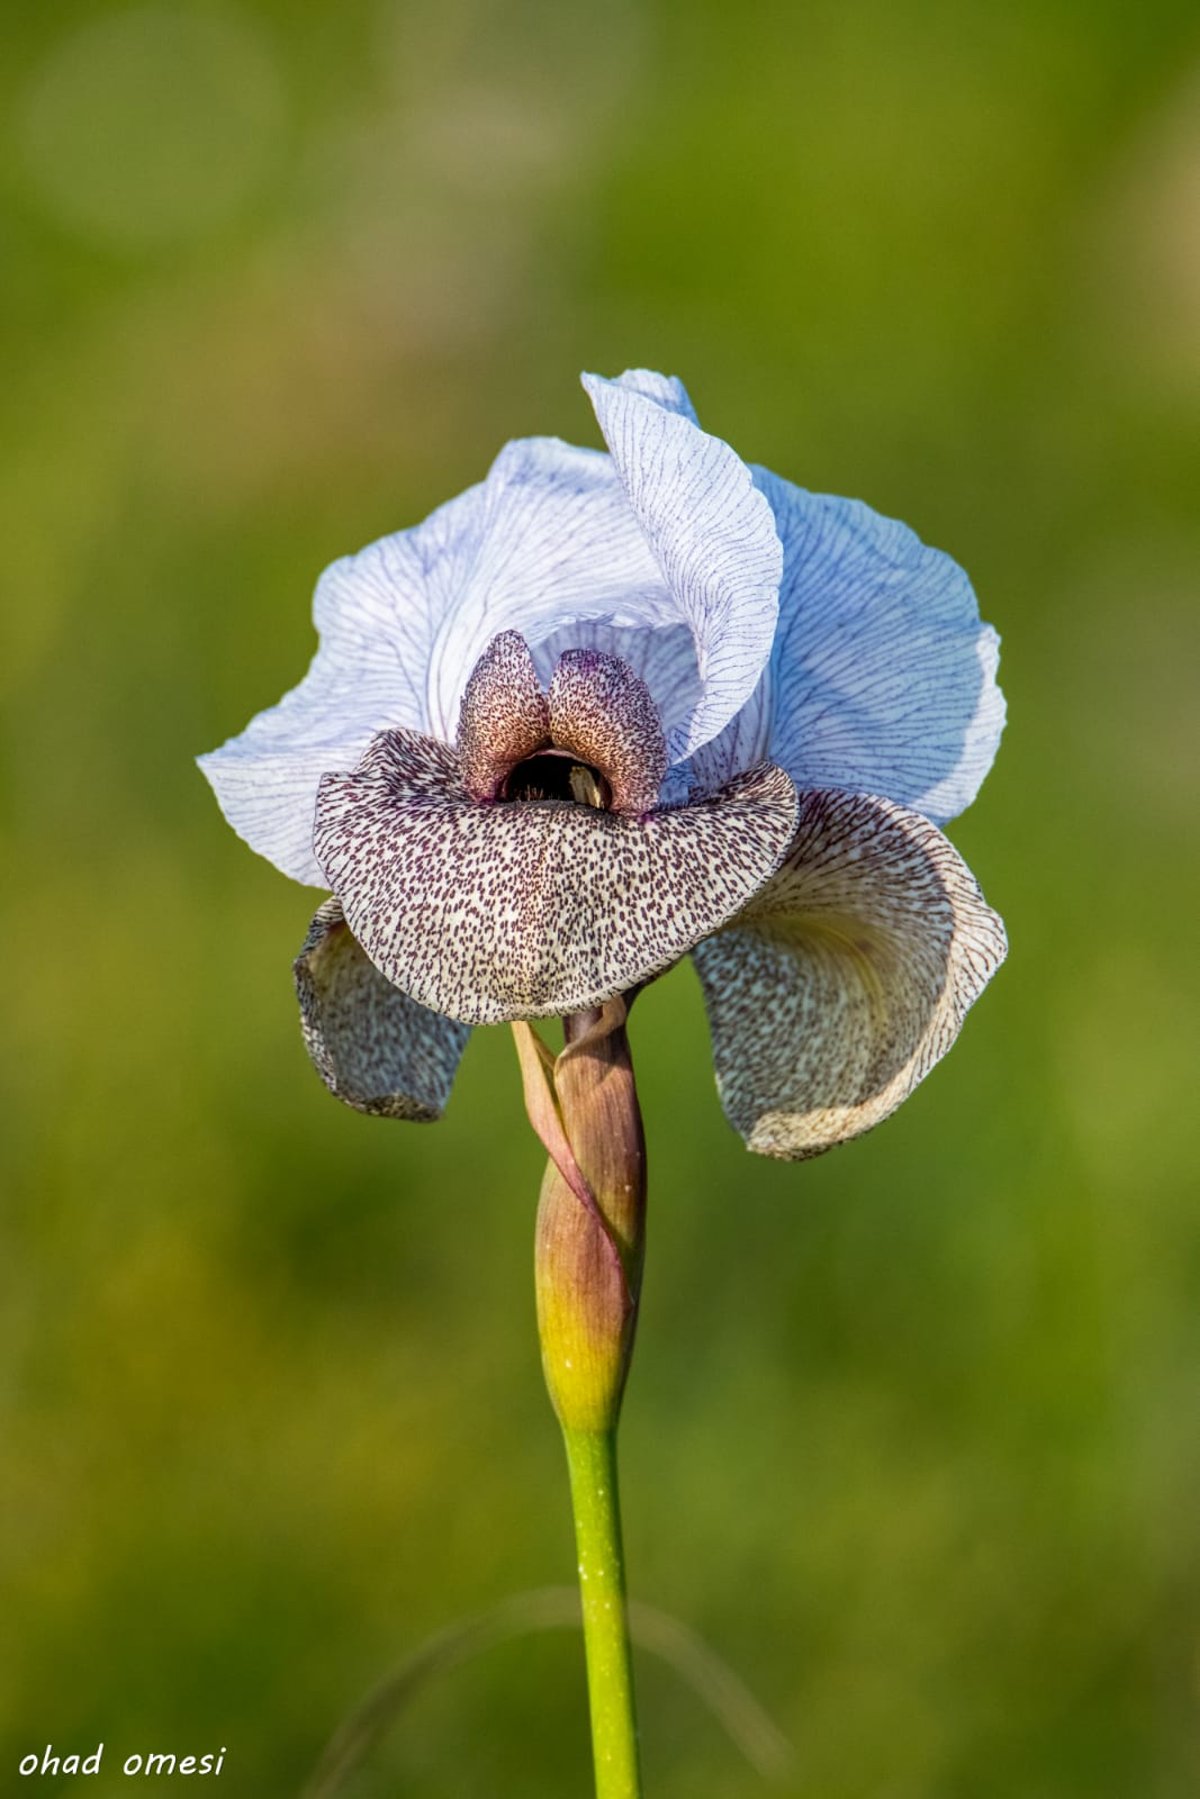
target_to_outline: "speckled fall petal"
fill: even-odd
[[[504,779],[515,766],[550,741],[550,707],[541,688],[530,650],[519,632],[509,630],[497,635],[477,662],[464,691],[457,736],[464,785],[474,799],[494,799]]]
[[[601,770],[610,785],[614,811],[639,815],[652,810],[667,770],[667,746],[649,689],[627,663],[615,656],[587,648],[567,651],[557,663],[549,694],[550,730],[553,744]]]
[[[417,1122],[435,1121],[445,1107],[470,1028],[425,1008],[384,979],[354,939],[337,898],[331,898],[318,909],[294,966],[304,1040],[317,1071],[331,1091],[354,1109],[369,1114]]]
[[[872,1128],[898,1106],[951,1046],[969,1010],[1007,951],[1004,930],[955,848],[924,816],[882,799],[830,790],[801,792],[796,838],[780,871],[741,917],[694,951],[712,1031],[719,1092],[728,1117],[753,1151],[787,1160],[807,1158]]]
[[[329,775],[320,783],[314,840],[317,857],[356,937],[381,973],[422,1005],[470,1024],[581,1012],[659,973],[748,904],[777,868],[793,835],[797,799],[790,778],[770,765],[751,771],[701,803],[636,819],[580,805],[542,799],[479,805],[465,793],[457,756],[440,742],[404,730],[379,734],[353,775]]]

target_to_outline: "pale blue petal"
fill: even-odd
[[[618,385],[624,390],[637,393],[655,402],[666,410],[676,413],[698,425],[697,415],[683,382],[677,376],[667,376],[653,370],[639,368],[625,371],[613,385]]]
[[[809,494],[765,470],[754,475],[774,510],[785,556],[779,626],[770,672],[770,742],[761,742],[761,724],[733,749],[754,761],[765,752],[802,787],[830,787],[885,796],[942,824],[970,804],[994,759],[1004,721],[1004,701],[995,679],[999,639],[979,618],[975,596],[966,574],[951,558],[924,545],[906,525],[879,515],[859,501]],[[730,766],[705,771],[723,781],[735,770]]]
[[[768,662],[748,700],[716,737],[700,747],[680,768],[688,792],[699,793],[713,792],[726,783],[735,773],[755,766],[768,758],[773,723],[775,686],[772,663]]]
[[[517,630],[532,647],[565,624],[601,620],[620,627],[658,627],[680,622],[681,612],[631,511],[610,459],[600,452],[576,448],[556,439],[538,438],[510,442],[495,461],[484,486],[472,563],[456,591],[428,657],[426,730],[448,742],[454,740],[463,688],[477,659],[500,631]]]
[[[311,847],[317,788],[325,772],[346,772],[354,767],[377,728],[368,726],[358,748],[349,737],[335,743],[297,743],[275,752],[263,746],[253,734],[253,724],[243,735],[196,759],[214,792],[228,824],[252,848],[297,882],[320,888],[327,886]]]
[[[427,728],[426,670],[437,627],[468,572],[478,538],[484,491],[480,484],[440,508],[415,530],[397,533],[331,565],[318,580],[312,611],[321,642],[304,680],[275,706],[258,714],[241,734],[198,760],[229,823],[250,846],[295,880],[322,888],[326,885],[311,845],[317,787],[324,772],[351,772],[378,731],[397,726]]]
[[[613,381],[586,374],[583,380],[630,503],[693,636],[703,693],[685,728],[677,728],[669,744],[672,760],[679,760],[716,735],[750,697],[769,655],[776,628],[782,555],[770,505],[754,485],[748,468],[728,445],[700,430],[683,407],[687,400],[679,384],[640,370]]]
[[[405,726],[453,743],[463,689],[475,664],[497,633],[516,628],[534,642],[575,623],[602,620],[623,631],[683,629],[680,613],[607,456],[548,438],[513,441],[501,452],[485,481],[444,505],[417,527],[393,534],[332,565],[320,578],[313,607],[321,645],[304,681],[277,705],[258,715],[244,732],[199,761],[232,827],[255,849],[299,882],[324,884],[310,844],[317,788],[322,773],[352,771],[378,731]],[[668,679],[670,658],[658,656],[659,678]]]

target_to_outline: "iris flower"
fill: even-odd
[[[583,376],[607,451],[537,437],[508,443],[483,480],[415,525],[332,565],[315,590],[319,651],[302,683],[201,763],[234,830],[291,878],[327,890],[295,966],[306,1042],[331,1091],[358,1110],[416,1120],[440,1115],[472,1025],[583,1013],[636,990],[690,953],[703,986],[721,1103],[752,1151],[794,1160],[870,1129],[898,1105],[945,1052],[1005,952],[1004,928],[940,827],[971,802],[994,757],[1003,722],[995,632],[981,623],[969,579],[952,560],[858,501],[812,494],[753,464],[701,428],[680,381],[638,369],[613,380]]]

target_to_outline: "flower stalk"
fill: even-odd
[[[617,1477],[617,1437],[615,1429],[595,1432],[564,1430],[575,1525],[597,1799],[640,1799],[641,1785]]]
[[[597,1009],[564,1019],[564,1051],[556,1058],[526,1023],[514,1024],[530,1119],[549,1152],[537,1219],[535,1269],[539,1332],[547,1387],[564,1435],[575,1524],[595,1767],[597,1799],[637,1799],[641,1793],[617,1478],[616,1433],[635,1332],[643,1258],[646,1187],[644,1137],[626,1031],[627,1002],[618,998]]]

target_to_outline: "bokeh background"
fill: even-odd
[[[964,562],[1003,638],[1011,723],[994,775],[952,834],[1009,922],[1013,954],[947,1062],[884,1130],[798,1169],[748,1158],[718,1111],[696,979],[681,968],[640,1002],[634,1029],[653,1159],[650,1272],[624,1432],[628,1551],[636,1593],[691,1623],[737,1668],[797,1747],[787,1791],[822,1799],[1182,1799],[1200,1788],[1200,1247],[1197,1225],[1197,689],[1200,660],[1200,37],[1193,4],[1166,0],[832,0],[735,8],[725,1],[91,4],[64,0],[7,13],[0,189],[4,1014],[0,1323],[0,1787],[44,1745],[117,1755],[228,1748],[222,1791],[252,1799],[296,1794],[333,1726],[391,1664],[444,1622],[573,1573],[564,1473],[538,1370],[529,1271],[539,1152],[524,1122],[507,1033],[476,1034],[445,1121],[430,1129],[361,1120],[325,1096],[301,1049],[288,972],[314,902],[234,839],[191,761],[299,679],[313,647],[307,597],[322,566],[475,481],[506,437],[543,431],[597,441],[576,373],[644,363],[683,374],[710,429],[809,487],[864,496]],[[589,1791],[580,1646],[567,1632],[500,1647],[419,1694],[352,1793],[560,1798]],[[647,1786],[658,1799],[723,1799],[765,1790],[675,1674],[641,1662]]]

